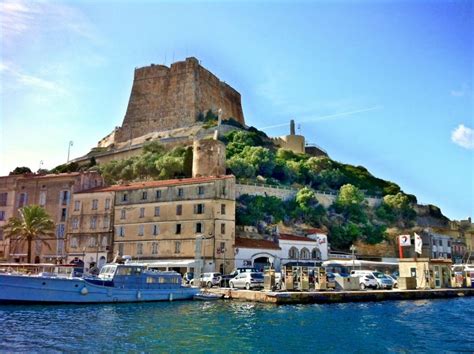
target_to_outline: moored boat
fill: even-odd
[[[36,275],[0,274],[0,302],[30,302],[53,303],[96,303],[129,302],[165,301],[192,299],[199,292],[198,288],[181,286],[181,274],[174,272],[165,272],[148,269],[142,265],[132,264],[108,264],[102,268],[100,274],[96,277],[60,277],[49,274]]]

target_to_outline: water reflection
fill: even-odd
[[[368,303],[355,303],[324,305],[295,305],[275,306],[266,304],[226,301],[156,303],[70,306],[0,306],[0,351],[97,351],[222,352],[321,352],[362,351],[366,352],[443,351],[472,351],[474,347],[474,298],[433,301],[411,301]],[[400,333],[410,333],[404,339],[400,341]]]

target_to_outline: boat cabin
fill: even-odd
[[[158,288],[162,289],[173,288],[179,288],[181,285],[181,275],[174,271],[168,272],[152,270],[142,265],[124,264],[110,264],[104,266],[95,280],[88,279],[88,281],[98,284],[122,288],[151,288],[149,289]]]

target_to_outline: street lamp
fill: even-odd
[[[355,252],[357,249],[355,245],[351,245],[350,249],[352,253],[352,262],[353,264],[352,265],[354,270],[355,264]]]
[[[69,141],[68,148],[67,163],[69,163],[70,155],[70,149],[73,145],[73,141]]]

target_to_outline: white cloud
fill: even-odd
[[[474,130],[461,124],[452,132],[451,136],[451,140],[456,144],[464,148],[469,149],[474,149]]]
[[[58,94],[64,94],[68,92],[58,83],[54,81],[45,79],[41,77],[28,74],[16,69],[10,65],[6,63],[0,63],[0,72],[5,75],[10,75],[15,81],[19,86],[33,89],[37,89],[46,90]]]
[[[99,38],[92,24],[82,12],[73,7],[47,1],[6,0],[0,3],[0,26],[2,33],[2,39],[8,44],[13,44],[18,37],[27,33],[34,36],[38,36],[44,33],[53,31],[70,33],[95,42],[100,42]]]

